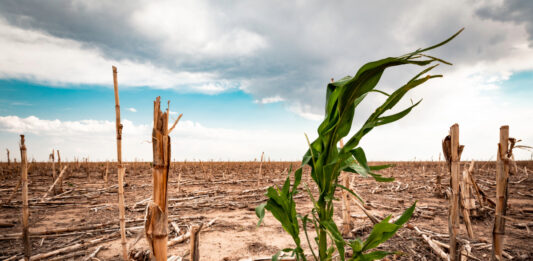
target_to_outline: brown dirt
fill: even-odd
[[[200,252],[202,260],[238,260],[242,258],[271,256],[281,249],[293,246],[292,240],[271,215],[267,214],[263,224],[258,228],[254,208],[264,201],[265,186],[282,183],[291,164],[296,167],[298,163],[282,162],[263,163],[263,174],[258,176],[259,162],[182,162],[172,164],[169,187],[169,217],[180,226],[180,235],[186,232],[189,225],[196,222],[206,223],[215,218],[215,224],[200,234]],[[105,168],[105,163],[76,164],[71,162],[63,187],[64,191],[73,190],[60,199],[49,200],[47,205],[38,202],[52,182],[50,165],[43,163],[33,163],[29,172],[30,201],[30,221],[31,231],[43,231],[53,229],[77,227],[111,222],[104,229],[64,234],[32,237],[32,254],[44,253],[74,244],[102,237],[118,230],[117,188],[112,186],[116,183],[116,168],[110,168],[109,184],[104,184],[101,176]],[[440,234],[432,238],[446,243],[448,200],[434,194],[434,185],[437,174],[448,176],[443,164],[438,162],[401,162],[396,167],[382,171],[385,176],[394,176],[396,181],[389,183],[378,183],[372,180],[359,177],[355,178],[357,192],[369,203],[372,213],[383,217],[389,214],[396,216],[418,199],[417,209],[410,223],[414,226]],[[508,219],[506,229],[505,250],[517,260],[533,260],[533,236],[529,231],[533,215],[533,175],[526,175],[523,168],[533,169],[533,162],[518,162],[520,171],[510,178]],[[150,197],[152,190],[150,165],[146,163],[130,163],[126,168],[125,202],[127,206],[126,219],[138,221],[128,223],[128,244],[132,243],[137,235],[142,232],[145,203],[135,204]],[[21,199],[19,190],[11,203],[2,205],[0,213],[0,223],[11,223],[14,227],[0,228],[0,260],[15,256],[22,257],[21,239],[2,238],[21,231]],[[380,247],[385,250],[402,251],[402,255],[391,257],[396,260],[439,260],[421,237],[411,230],[403,228],[390,240]],[[482,189],[494,200],[495,192],[495,171],[493,162],[477,163],[475,176]],[[18,167],[0,163],[0,198],[2,202],[9,197],[18,180]],[[493,210],[473,219],[475,238],[469,241],[480,244],[491,242]],[[356,236],[364,238],[370,231],[370,222],[359,209],[352,205],[352,213]],[[120,239],[116,237],[100,245],[106,246],[96,256],[102,260],[119,260]],[[473,247],[473,255],[482,260],[489,260],[491,251],[490,247]],[[184,255],[188,250],[189,244],[185,242],[169,247],[169,255]],[[298,211],[307,213],[312,205],[306,196],[297,199]],[[64,260],[78,260],[94,251],[97,246],[91,246],[72,258],[58,257]],[[143,237],[135,246],[136,250],[148,249]],[[182,175],[181,193],[177,191],[178,175],[181,171]],[[337,214],[335,218],[340,225],[340,203],[336,202]],[[176,231],[169,225],[169,239],[176,237]],[[465,227],[461,225],[460,237],[467,238]],[[449,180],[443,177],[442,184],[448,184]],[[302,179],[307,183],[307,171]]]

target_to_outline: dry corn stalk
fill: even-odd
[[[59,194],[63,193],[63,185],[62,187],[63,181],[62,183],[63,179],[64,176],[58,176],[58,177],[60,180],[58,185],[55,194]],[[61,162],[60,151],[58,150],[56,150],[57,155],[58,169],[59,170],[61,170]]]
[[[12,199],[14,198],[17,193],[17,192],[21,185],[21,180],[20,178],[16,186],[13,190],[11,195],[10,195],[8,199],[5,200],[3,204],[9,204]]]
[[[472,200],[473,200],[471,193],[471,188],[469,183],[468,170],[464,169],[461,176],[460,185],[460,197],[463,215],[463,220],[465,223],[469,237],[470,238],[474,238],[474,235],[470,217],[470,212],[474,207]]]
[[[342,197],[342,217],[343,219],[341,232],[344,237],[348,237],[349,236],[352,229],[351,219],[350,212],[350,203],[348,199],[347,191],[344,190],[343,189],[341,193]],[[342,185],[347,188],[349,188],[349,178],[348,173],[342,172],[341,173]],[[340,141],[340,148],[344,147],[344,144],[342,138]]]
[[[441,178],[442,180],[441,173],[442,172],[444,172],[444,166],[442,166],[441,171],[437,171],[437,174],[435,186],[435,193],[438,194],[442,194],[442,185]],[[439,166],[441,161],[440,157],[440,153],[439,155]]]
[[[123,181],[125,170],[122,164],[121,149],[122,125],[120,122],[120,108],[118,88],[117,72],[117,68],[114,66],[112,66],[114,86],[115,106],[116,115],[117,147],[118,176],[119,206],[119,216],[121,237],[122,253],[123,260],[128,260],[128,254],[126,242],[125,227],[125,215]]]
[[[496,199],[495,218],[493,230],[493,260],[503,260],[502,254],[503,250],[505,231],[505,219],[507,207],[508,192],[509,162],[512,157],[513,138],[511,141],[511,148],[509,148],[509,126],[502,126],[500,129],[500,137],[497,154],[496,175]]]
[[[199,261],[200,259],[199,244],[199,237],[200,233],[199,233],[203,225],[203,223],[199,225],[195,224],[191,226],[190,233],[190,260],[193,261]]]
[[[181,190],[181,178],[182,174],[183,170],[182,172],[182,167],[180,167],[180,171],[178,176],[177,191],[179,194]]]
[[[257,183],[258,187],[260,185],[260,181],[262,176],[261,177],[262,171],[262,165],[264,157],[264,152],[262,152],[260,161],[259,172]]]
[[[103,178],[105,184],[107,184],[108,180],[109,163],[107,160],[106,163],[105,172]]]
[[[55,164],[55,151],[56,150],[52,149],[52,153],[50,154],[49,158],[52,162],[52,178],[53,176],[52,183],[54,183],[55,182],[57,178]],[[54,190],[53,193],[54,195],[59,194],[57,190]]]
[[[458,244],[457,237],[459,229],[459,186],[460,164],[460,158],[464,146],[459,145],[459,128],[458,124],[455,124],[450,127],[450,134],[442,141],[443,152],[449,167],[451,175],[450,181],[450,185],[452,192],[450,199],[450,203],[448,223],[450,242],[450,260],[455,261],[459,261],[460,255],[457,245]]]
[[[470,210],[475,209],[477,208],[475,198],[475,193],[476,193],[471,176],[474,171],[474,160],[472,160],[468,169],[465,169],[466,173],[466,178],[465,183],[467,187],[466,207]]]
[[[119,169],[118,167],[118,185],[119,207],[119,218],[120,226],[121,242],[124,260],[128,260],[128,255],[126,238],[125,229],[126,231],[125,222],[125,212],[124,193],[123,180],[125,173],[125,169],[124,167],[120,167]]]
[[[24,252],[24,259],[29,260],[31,256],[31,246],[29,230],[29,216],[28,193],[28,181],[27,160],[27,156],[24,135],[20,135],[21,139],[20,147],[21,157],[21,173],[22,195],[22,204],[23,202],[22,211],[23,238]]]
[[[42,201],[44,201],[50,192],[54,191],[56,189],[54,188],[58,186],[59,185],[57,184],[62,182],[62,178],[68,166],[69,165],[65,166],[58,176],[49,189],[44,195],[41,200]]]
[[[152,135],[153,155],[153,167],[152,171],[153,183],[153,192],[152,201],[147,207],[145,226],[145,234],[153,255],[157,261],[167,260],[168,223],[167,216],[167,200],[168,196],[167,192],[168,178],[171,155],[171,143],[169,135],[178,122],[182,115],[180,115],[172,127],[169,130],[168,118],[169,120],[169,108],[163,113],[160,108],[160,96],[154,102],[154,122]]]

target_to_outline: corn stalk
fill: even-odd
[[[493,229],[493,253],[492,260],[503,260],[502,256],[505,237],[505,218],[507,209],[508,193],[508,183],[510,167],[509,164],[512,157],[512,150],[514,146],[515,140],[509,138],[509,126],[505,125],[500,128],[500,139],[498,145],[496,168],[496,198],[495,219]]]
[[[343,261],[345,260],[345,246],[352,248],[353,254],[350,260],[370,260],[381,259],[392,252],[384,251],[370,251],[394,235],[397,230],[409,219],[415,209],[415,204],[406,210],[400,218],[393,223],[389,223],[391,215],[374,226],[372,232],[364,242],[360,239],[345,241],[333,219],[335,192],[337,188],[343,189],[362,200],[351,190],[339,184],[339,176],[342,171],[359,174],[364,177],[371,177],[380,182],[392,181],[394,178],[386,178],[375,172],[391,166],[368,166],[364,150],[359,146],[360,140],[374,128],[383,125],[397,121],[407,115],[420,101],[394,114],[383,116],[385,112],[395,107],[408,91],[439,75],[424,75],[436,66],[438,62],[451,64],[440,59],[424,54],[424,52],[446,44],[460,33],[462,29],[448,39],[436,45],[398,57],[391,57],[368,63],[361,67],[353,77],[348,76],[327,85],[326,97],[325,118],[318,128],[318,138],[310,143],[308,139],[309,149],[303,158],[301,166],[294,173],[294,181],[291,187],[290,173],[281,189],[272,187],[267,190],[268,201],[255,209],[261,223],[266,210],[270,211],[294,240],[296,247],[282,250],[296,256],[296,260],[307,260],[301,245],[299,220],[301,220],[307,242],[315,260],[332,260],[335,250]],[[385,70],[390,67],[409,64],[427,67],[393,93],[389,94],[375,88]],[[387,97],[385,102],[372,113],[360,129],[352,135],[341,149],[336,144],[350,133],[356,107],[371,93],[383,94]],[[297,213],[294,198],[302,177],[302,168],[306,165],[311,166],[311,177],[318,187],[318,199],[307,189],[309,196],[314,204],[311,212],[303,216]],[[307,233],[307,222],[313,222],[317,235],[315,239],[319,254],[316,254]],[[328,246],[328,236],[335,245]],[[277,259],[280,252],[272,258]]]
[[[147,206],[147,210],[145,224],[145,234],[151,249],[153,255],[157,261],[167,260],[168,225],[167,202],[168,195],[167,191],[169,170],[171,159],[171,142],[169,134],[175,127],[182,115],[181,114],[170,129],[168,121],[169,117],[169,108],[163,113],[160,108],[160,96],[154,102],[154,122],[152,135],[153,155],[153,167],[152,171],[153,183],[153,191],[152,202]]]
[[[123,180],[125,172],[125,169],[122,163],[122,132],[123,126],[120,121],[120,106],[118,89],[117,70],[116,66],[112,66],[114,86],[115,105],[116,119],[116,130],[117,134],[116,138],[117,144],[117,159],[118,167],[117,171],[118,181],[119,211],[119,217],[121,240],[122,252],[122,256],[123,260],[128,260],[128,254],[125,230],[125,216],[124,195]],[[88,168],[87,160],[86,158],[86,165]],[[87,176],[89,173],[87,170]]]
[[[22,194],[22,219],[23,233],[22,239],[24,247],[23,251],[24,255],[24,260],[30,260],[31,254],[31,245],[29,227],[29,216],[28,193],[28,177],[27,154],[27,150],[25,144],[25,139],[24,135],[20,135],[21,141],[20,145],[21,159],[21,172]]]

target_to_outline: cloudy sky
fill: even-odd
[[[60,149],[64,158],[85,157],[95,160],[115,159],[114,104],[111,65],[117,66],[124,131],[123,151],[126,160],[151,159],[151,123],[155,96],[169,101],[173,119],[180,113],[185,114],[172,136],[172,155],[177,160],[253,160],[263,152],[273,160],[299,160],[306,149],[305,133],[316,138],[316,129],[322,118],[326,86],[330,78],[338,79],[353,74],[364,63],[390,56],[397,56],[439,42],[465,26],[465,31],[454,41],[429,53],[452,62],[453,66],[440,65],[435,71],[444,75],[411,92],[403,105],[422,98],[422,103],[407,117],[396,123],[377,128],[362,141],[369,160],[437,160],[441,149],[440,143],[453,123],[460,123],[461,143],[466,146],[462,159],[494,159],[500,125],[509,124],[511,136],[522,139],[524,144],[533,145],[533,0],[491,1],[217,1],[41,1],[5,0],[0,3],[0,150],[7,148],[18,155],[18,135],[25,133],[30,157],[45,161],[51,148]],[[407,67],[387,70],[377,89],[391,92],[413,76],[418,68]],[[355,115],[355,129],[384,98],[376,95],[368,97]],[[530,159],[531,151],[516,151],[520,159]],[[6,155],[2,151],[0,159],[6,162]]]

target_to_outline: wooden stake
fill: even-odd
[[[167,260],[168,223],[167,216],[167,200],[168,196],[167,191],[168,179],[171,155],[171,141],[169,136],[170,132],[176,125],[182,116],[181,113],[171,129],[169,129],[168,119],[169,117],[169,108],[163,113],[160,108],[160,96],[154,102],[154,122],[152,135],[153,155],[152,173],[153,181],[153,192],[152,201],[147,207],[145,226],[145,232],[147,240],[151,248],[152,253],[157,261]]]
[[[10,153],[9,149],[6,149],[7,155],[7,165],[10,166]]]
[[[22,201],[23,205],[22,210],[22,215],[23,235],[22,240],[23,238],[24,252],[24,259],[29,260],[31,256],[31,245],[29,231],[29,216],[28,193],[28,181],[27,160],[27,156],[24,135],[20,135],[21,141],[20,147],[21,157],[21,173],[22,195]]]
[[[114,87],[115,105],[116,117],[117,151],[118,173],[119,197],[119,215],[122,251],[123,260],[128,260],[128,254],[126,241],[125,228],[125,217],[124,200],[123,181],[125,170],[122,164],[122,152],[121,148],[122,130],[123,126],[120,122],[120,108],[118,88],[117,72],[117,68],[112,65]]]
[[[503,260],[502,254],[504,242],[505,230],[505,219],[507,206],[508,192],[509,162],[510,156],[512,153],[509,149],[509,126],[502,126],[500,129],[500,140],[498,146],[496,168],[496,199],[495,218],[493,230],[493,260]]]
[[[190,260],[193,261],[199,261],[200,259],[199,242],[199,238],[200,232],[202,225],[198,225],[194,224],[191,228],[190,241]]]

